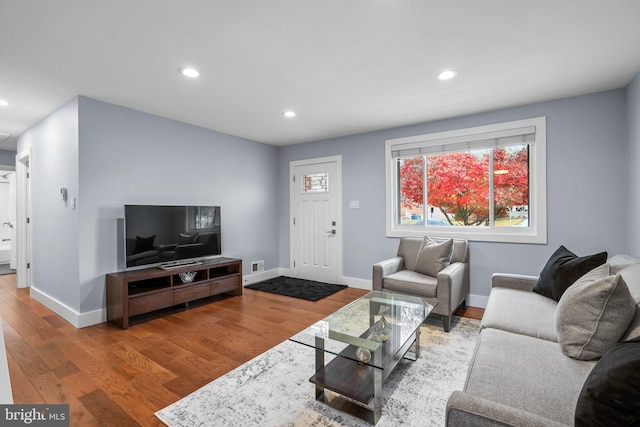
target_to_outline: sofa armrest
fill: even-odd
[[[538,280],[538,276],[533,276],[513,274],[500,273],[496,273],[492,275],[492,287],[502,287],[523,290],[532,291]]]
[[[479,427],[498,426],[503,427],[506,425],[524,427],[560,427],[565,425],[529,412],[475,396],[461,391],[454,391],[449,398],[446,407],[445,426],[470,426]]]
[[[377,263],[373,265],[373,290],[382,290],[383,280],[384,276],[387,276],[396,272],[402,269],[404,262],[403,257],[395,257]]]

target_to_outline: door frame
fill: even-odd
[[[344,283],[343,270],[343,237],[344,230],[342,218],[342,155],[331,156],[292,161],[289,164],[289,173],[290,195],[289,193],[290,205],[289,223],[290,245],[289,255],[290,261],[289,268],[292,275],[297,277],[294,265],[296,247],[295,240],[294,219],[296,210],[295,201],[295,192],[298,184],[294,182],[295,168],[301,166],[307,166],[325,163],[336,163],[337,176],[331,180],[336,192],[337,206],[336,220],[337,222],[335,239],[337,239],[336,246],[336,278],[338,283]]]
[[[16,155],[16,179],[17,213],[16,217],[17,251],[17,279],[16,283],[18,288],[24,288],[32,286],[32,279],[31,275],[32,269],[27,267],[31,262],[32,238],[28,223],[28,218],[31,218],[31,205],[30,172],[32,161],[32,157],[31,148]]]

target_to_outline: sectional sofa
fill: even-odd
[[[640,260],[626,255],[617,255],[591,270],[594,264],[582,266],[589,271],[577,279],[570,278],[558,295],[540,293],[539,287],[547,269],[553,262],[553,256],[539,277],[505,274],[495,274],[492,278],[492,289],[482,321],[474,355],[470,364],[464,389],[453,393],[447,401],[446,424],[450,426],[493,426],[640,425],[640,294]],[[566,271],[556,272],[555,281],[567,280]]]

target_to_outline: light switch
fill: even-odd
[[[350,201],[349,204],[349,209],[359,209],[359,201]]]

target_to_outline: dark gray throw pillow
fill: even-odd
[[[154,250],[154,242],[156,235],[149,236],[151,237],[146,237],[136,236],[136,242],[134,252],[134,254],[150,251]]]
[[[566,289],[570,286],[578,279],[593,269],[605,263],[607,259],[607,252],[602,252],[591,255],[579,257],[570,251],[565,246],[560,246],[552,255],[541,272],[538,280],[533,290],[534,292],[553,299],[559,301]]]
[[[609,349],[595,366],[585,381],[577,402],[575,414],[575,427],[640,426],[640,337],[627,341],[617,343]]]

